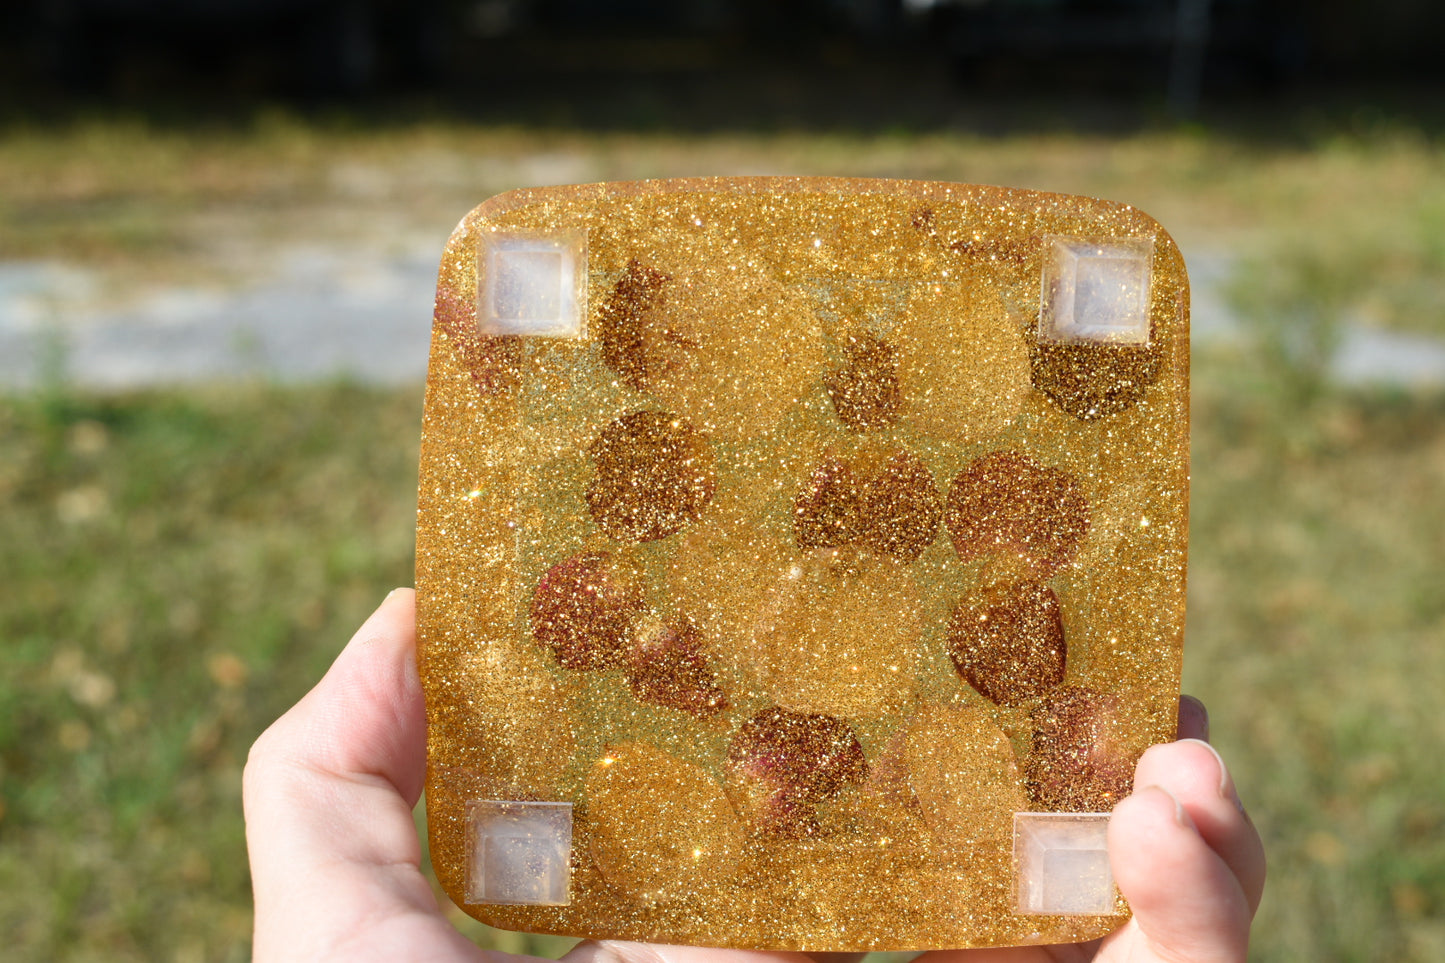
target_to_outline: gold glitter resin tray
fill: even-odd
[[[473,916],[504,929],[702,945],[835,951],[1045,943],[1097,938],[1129,913],[1110,876],[1103,831],[1144,747],[1174,738],[1184,614],[1188,488],[1187,281],[1178,248],[1153,220],[1128,206],[1092,199],[987,187],[869,180],[745,178],[607,184],[510,192],[478,207],[454,231],[440,268],[422,447],[417,569],[421,669],[429,718],[427,803],[432,859],[449,896]]]

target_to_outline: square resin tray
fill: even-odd
[[[440,266],[422,448],[417,567],[420,660],[429,720],[427,803],[432,859],[446,892],[478,920],[513,930],[689,944],[824,951],[936,948],[1072,941],[1102,936],[1128,916],[1110,875],[1103,830],[1145,746],[1174,738],[1184,615],[1188,487],[1187,282],[1179,250],[1155,221],[1128,206],[1086,198],[977,186],[872,180],[745,178],[607,184],[509,192],[478,207],[455,230]]]

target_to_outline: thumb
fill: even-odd
[[[446,922],[419,867],[420,849],[411,813],[423,786],[426,717],[415,663],[414,592],[394,591],[353,638],[317,686],[267,730],[253,746],[243,776],[243,798],[255,901],[255,960],[411,958],[425,947],[446,949],[430,958],[476,958],[478,951]]]
[[[1136,927],[1153,953],[1150,959],[1196,963],[1244,963],[1252,914],[1239,880],[1200,834],[1186,808],[1169,791],[1156,785],[1142,788],[1116,806],[1109,824],[1109,848],[1115,879],[1135,914],[1130,927]]]

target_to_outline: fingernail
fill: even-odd
[[[1222,797],[1230,801],[1240,812],[1244,812],[1244,808],[1235,788],[1229,771],[1222,757],[1216,749],[1207,742],[1197,739],[1187,739],[1180,742],[1190,742],[1203,746],[1215,757],[1220,772],[1219,793]]]
[[[1202,739],[1206,742],[1209,737],[1210,723],[1209,712],[1203,701],[1190,695],[1181,695],[1181,702],[1190,707],[1191,711],[1201,719]]]

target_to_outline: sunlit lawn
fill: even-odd
[[[995,184],[1105,196],[1139,206],[1175,232],[1187,252],[1207,248],[1263,263],[1264,273],[1285,286],[1299,276],[1328,278],[1338,310],[1364,322],[1445,335],[1445,152],[1439,142],[1407,125],[1322,126],[1317,133],[1268,142],[1197,129],[1148,130],[1125,136],[1060,133],[999,137],[954,133],[722,133],[706,136],[481,128],[445,121],[374,124],[303,122],[287,114],[261,112],[250,123],[158,129],[139,120],[78,121],[57,127],[0,126],[0,259],[45,259],[96,266],[120,293],[136,285],[244,278],[275,245],[364,243],[374,246],[443,238],[464,212],[496,192],[537,184],[717,174],[757,173],[903,177]]]
[[[250,913],[239,806],[240,769],[251,740],[317,678],[354,627],[392,586],[410,583],[420,392],[335,385],[284,388],[257,384],[101,398],[61,385],[0,403],[0,926],[7,958],[22,960],[246,960]],[[1445,681],[1445,398],[1404,393],[1284,390],[1283,373],[1226,344],[1196,357],[1191,602],[1185,686],[1210,703],[1215,731],[1271,851],[1271,885],[1257,928],[1254,958],[1263,961],[1445,960],[1445,797],[1438,778],[1445,739],[1439,692]],[[365,223],[443,235],[466,207],[548,165],[578,179],[762,170],[939,177],[1096,192],[1138,203],[1192,242],[1347,261],[1353,237],[1377,257],[1377,289],[1344,286],[1331,303],[1389,324],[1442,331],[1438,276],[1445,177],[1440,148],[1401,131],[1377,143],[1330,141],[1315,151],[1265,148],[1200,134],[1162,133],[1117,140],[1065,135],[992,141],[951,136],[658,138],[469,130],[445,125],[376,132],[323,131],[280,118],[242,132],[173,135],[102,123],[59,133],[11,131],[0,145],[0,256],[68,259],[139,277],[181,270],[226,275],[230,245],[299,237],[335,242]],[[556,954],[564,945],[468,928],[506,948]]]

